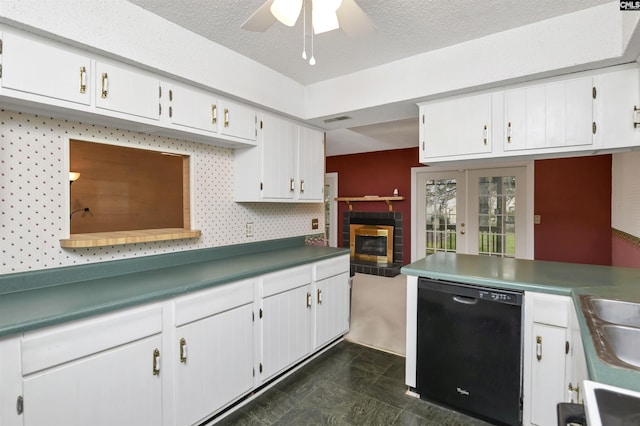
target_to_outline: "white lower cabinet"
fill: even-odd
[[[312,291],[312,265],[303,266],[272,273],[261,278],[260,291],[261,298],[259,312],[261,332],[261,359],[259,365],[260,379],[264,382],[309,354],[311,350],[312,334],[310,328],[313,304]]]
[[[561,402],[578,401],[577,392],[571,392],[587,376],[583,350],[571,297],[564,296],[525,292],[524,364],[523,390],[524,400],[524,425],[555,426],[557,422],[556,405]]]
[[[315,265],[315,339],[314,348],[320,348],[339,336],[348,332],[350,315],[350,296],[349,273],[349,256],[345,256],[320,262]]]
[[[75,321],[71,323],[25,334],[22,343],[23,409],[23,425],[71,426],[98,425],[157,425],[162,423],[161,397],[163,370],[160,357],[162,322],[161,307],[156,306],[149,308],[138,308],[122,313],[110,314],[87,320]]]
[[[196,424],[210,416],[229,403],[250,391],[253,386],[253,306],[254,283],[253,279],[241,282],[228,284],[178,299],[175,304],[176,320],[175,349],[170,361],[174,363],[175,379],[176,424],[182,425]]]
[[[318,261],[249,279],[220,285],[166,301],[73,321],[0,339],[0,426],[59,426],[110,425],[128,426],[187,425],[198,424],[229,406],[348,331],[349,323],[349,255]]]

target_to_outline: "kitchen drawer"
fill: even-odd
[[[175,325],[179,326],[245,305],[253,302],[254,296],[254,280],[243,281],[226,284],[177,299],[175,303]]]
[[[312,279],[312,265],[306,265],[297,267],[284,270],[265,275],[262,279],[262,297],[267,297],[293,289],[305,285],[310,284]]]
[[[315,276],[313,280],[318,281],[346,272],[350,270],[349,256],[347,255],[342,256],[326,260],[316,263],[314,270],[315,270]]]
[[[528,293],[526,297],[533,297],[533,322],[566,328],[569,326],[569,315],[572,304],[570,298],[566,296],[562,296],[536,293]]]
[[[25,333],[22,342],[22,373],[26,375],[106,350],[162,332],[162,309],[160,305],[153,305],[99,316],[84,320],[78,320],[58,326],[52,326],[41,330]]]

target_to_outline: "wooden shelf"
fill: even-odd
[[[201,236],[201,231],[178,228],[165,228],[161,229],[152,229],[95,233],[77,234],[71,234],[70,238],[60,240],[61,247],[68,248],[78,248],[97,247],[117,245],[181,239],[192,238],[197,238]]]
[[[389,208],[389,211],[393,211],[392,201],[400,201],[404,200],[404,196],[362,196],[360,197],[336,197],[335,200],[338,201],[342,201],[346,202],[349,208],[349,211],[352,211],[352,202],[365,202],[382,201],[386,202]]]

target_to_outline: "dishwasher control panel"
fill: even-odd
[[[480,299],[493,301],[496,302],[500,302],[510,304],[518,304],[520,295],[493,291],[487,290],[478,290],[478,296]]]

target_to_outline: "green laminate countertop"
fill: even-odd
[[[212,259],[109,276],[82,280],[62,284],[0,294],[0,337],[11,335],[119,309],[171,298],[222,284],[253,277],[283,269],[331,258],[349,253],[348,249],[340,249],[325,247],[300,245]],[[112,266],[117,266],[118,261],[114,261]]]
[[[572,297],[579,323],[590,379],[596,381],[630,389],[640,391],[640,371],[613,366],[605,363],[598,358],[580,303],[580,295],[588,295],[613,299],[640,302],[640,269],[543,261],[526,260],[448,253],[436,253],[405,266],[400,270],[404,274],[499,288],[548,293]]]

